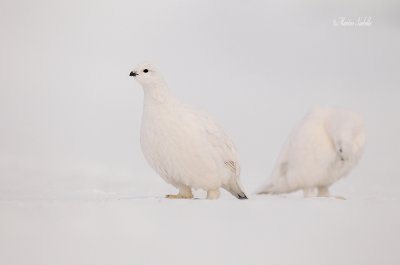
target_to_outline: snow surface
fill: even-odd
[[[99,190],[89,190],[66,194],[58,192],[44,197],[4,198],[0,199],[0,264],[14,265],[105,264],[121,265],[128,264],[400,264],[400,234],[399,193],[394,190],[375,188],[369,191],[352,190],[342,186],[341,195],[347,196],[347,200],[316,198],[303,199],[300,193],[283,196],[250,196],[249,200],[238,200],[224,192],[220,200],[212,201],[202,199],[188,200],[170,200],[155,196],[139,194],[127,190],[116,193]],[[195,197],[204,197],[202,193],[196,192]]]

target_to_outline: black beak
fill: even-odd
[[[137,76],[137,74],[138,73],[131,71],[129,76]]]

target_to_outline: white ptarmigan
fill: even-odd
[[[152,64],[141,64],[130,73],[141,85],[144,91],[144,101],[140,140],[143,153],[150,166],[168,183],[179,189],[179,193],[175,195],[167,195],[166,198],[193,198],[192,188],[207,190],[207,199],[215,199],[219,198],[221,186],[239,199],[248,199],[242,190],[239,182],[240,168],[237,151],[233,143],[216,122],[204,113],[190,108],[179,101],[170,94],[168,87],[158,70]]]
[[[270,178],[267,182],[258,192],[260,194],[276,194],[287,193],[302,189],[305,197],[313,196],[316,188],[318,191],[317,196],[330,197],[329,187],[334,183],[349,173],[357,163],[361,156],[365,141],[365,135],[362,121],[359,115],[353,111],[337,108],[316,108],[307,114],[303,120],[293,131],[285,145],[280,155]]]

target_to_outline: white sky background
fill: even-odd
[[[139,139],[143,94],[141,87],[128,74],[135,65],[144,61],[150,61],[158,65],[175,95],[187,103],[205,109],[218,119],[235,141],[240,151],[242,163],[242,178],[244,186],[250,192],[266,179],[290,130],[312,106],[327,105],[347,107],[358,111],[365,117],[368,139],[365,155],[357,168],[343,184],[361,189],[376,186],[386,188],[400,185],[398,174],[398,151],[400,147],[399,101],[400,67],[400,4],[393,1],[227,1],[22,1],[0,0],[0,191],[6,196],[29,192],[56,189],[64,190],[85,188],[102,189],[124,183],[134,192],[156,194],[158,189],[167,185],[151,170],[141,154]],[[371,15],[373,25],[369,27],[333,27],[332,20],[342,16],[352,19]]]

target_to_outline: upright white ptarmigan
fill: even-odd
[[[349,110],[334,108],[317,108],[308,113],[304,119],[294,130],[287,141],[273,170],[271,178],[266,183],[258,192],[260,194],[276,194],[287,193],[302,189],[305,197],[313,196],[316,187],[318,191],[317,196],[321,196],[326,197],[330,196],[329,187],[335,182],[350,172],[357,163],[362,153],[365,141],[365,135],[362,120],[358,114]]]
[[[179,189],[179,193],[175,195],[167,195],[166,198],[193,198],[192,188],[207,190],[207,199],[215,199],[219,198],[221,186],[239,199],[248,199],[242,190],[239,182],[240,168],[237,151],[232,141],[216,123],[206,114],[190,108],[179,101],[170,94],[168,87],[161,75],[155,67],[149,64],[144,64],[137,67],[130,74],[142,85],[144,92],[144,103],[141,130],[141,146],[145,157],[152,168],[167,182]]]

